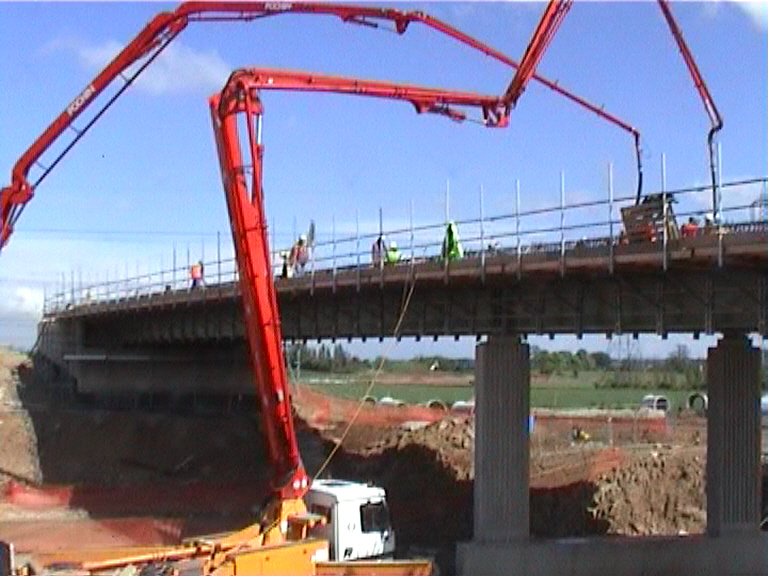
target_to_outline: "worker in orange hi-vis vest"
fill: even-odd
[[[191,289],[203,286],[203,277],[204,269],[202,261],[200,261],[190,266]]]
[[[699,231],[698,223],[694,217],[690,217],[688,221],[681,228],[681,234],[683,238],[692,238],[697,236]]]

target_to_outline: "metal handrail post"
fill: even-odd
[[[565,215],[565,176],[564,171],[561,171],[560,194],[560,267],[561,277],[565,276],[565,241],[564,237]]]
[[[217,231],[217,283],[219,287],[219,291],[221,288],[222,281],[221,276],[221,238],[220,231]],[[273,224],[273,243],[276,232]]]
[[[356,227],[355,231],[356,239],[356,288],[357,292],[360,292],[361,284],[361,258],[360,239],[359,216],[359,209],[356,209]]]
[[[411,256],[410,261],[410,274],[412,280],[415,269],[415,251],[414,244],[415,240],[414,229],[414,206],[413,199],[410,200],[409,213],[410,237],[410,252]]]
[[[522,275],[522,256],[521,249],[520,226],[520,180],[516,179],[516,206],[515,210],[516,230],[516,242],[517,264],[517,274],[519,280]]]
[[[481,183],[479,192],[480,208],[480,229],[481,251],[480,257],[481,271],[481,281],[484,285],[485,281],[486,269],[485,246],[484,225],[484,191],[483,186]]]
[[[335,219],[335,215],[332,215],[332,292],[335,293],[336,291],[337,264],[336,263],[336,234]]]
[[[386,244],[383,240],[383,210],[381,206],[379,209],[379,236],[377,240],[379,244],[379,260],[380,282],[380,286],[383,286],[384,262],[386,251]]]
[[[312,247],[306,246],[307,250],[309,250],[310,263],[311,267],[310,272],[311,279],[310,286],[310,295],[314,295],[316,266],[315,265],[315,253],[314,246]]]
[[[609,161],[608,172],[609,204],[609,233],[610,237],[609,246],[609,272],[612,276],[614,272],[614,263],[615,253],[614,240],[613,219],[614,207],[613,209],[614,199],[613,165],[613,163]]]
[[[450,180],[446,178],[445,203],[445,215],[444,234],[446,233],[448,224],[450,221]],[[444,283],[448,285],[449,279],[449,260],[447,252],[444,255],[441,248],[441,254],[443,262],[444,272]]]
[[[124,299],[127,300],[130,295],[130,281],[131,281],[129,273],[129,266],[126,261],[123,268],[124,268],[123,274],[124,278],[123,284],[124,294]]]
[[[665,153],[662,153],[661,158],[661,179],[663,207],[663,232],[662,236],[663,240],[662,245],[663,254],[662,258],[663,266],[663,270],[667,272],[668,264],[668,252],[667,248],[668,244],[668,228],[669,224],[668,219],[668,205],[667,198],[666,175],[666,157]]]
[[[176,244],[174,241],[173,245],[172,266],[172,290],[176,291],[176,273],[177,263]]]

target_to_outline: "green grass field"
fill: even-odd
[[[649,383],[639,387],[617,388],[606,388],[596,387],[605,377],[604,373],[596,372],[585,372],[576,377],[569,375],[554,375],[546,379],[536,377],[533,382],[531,393],[531,405],[535,408],[636,408],[646,394],[662,394],[669,398],[673,408],[686,405],[686,400],[691,391],[683,390],[661,390],[648,387]],[[406,381],[398,384],[376,384],[370,394],[378,399],[388,396],[416,404],[435,399],[441,400],[449,404],[458,400],[468,400],[474,396],[474,387],[461,385],[410,384]],[[334,375],[313,373],[315,374],[303,374],[299,385],[307,385],[321,390],[327,394],[345,398],[358,399],[364,394],[369,382],[364,375]]]

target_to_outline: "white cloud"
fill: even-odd
[[[26,286],[18,286],[16,287],[7,287],[0,290],[0,313],[7,315],[14,315],[20,317],[38,317],[41,315],[43,306],[43,290]]]
[[[736,2],[743,11],[747,13],[756,25],[763,30],[768,30],[768,0],[750,1],[746,1],[740,0]]]
[[[223,86],[231,71],[231,67],[220,56],[216,50],[199,51],[180,42],[176,41],[168,46],[154,62],[143,72],[136,82],[136,88],[154,95],[203,90],[216,90]],[[48,45],[48,50],[64,49],[75,53],[83,66],[93,71],[103,69],[123,48],[122,44],[112,39],[98,45],[88,45],[76,40],[68,39],[55,41]],[[134,64],[129,70],[129,74],[135,72],[138,65]]]
[[[728,0],[743,11],[753,22],[760,30],[768,30],[768,0]],[[702,13],[705,17],[713,19],[720,16],[720,9],[725,0],[710,0],[702,3]]]

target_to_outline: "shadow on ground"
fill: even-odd
[[[24,362],[17,370],[19,379],[18,394],[23,410],[29,416],[25,424],[33,438],[31,454],[19,456],[39,460],[39,472],[34,479],[6,475],[10,481],[6,488],[33,510],[67,507],[80,510],[92,520],[140,517],[151,519],[172,518],[181,522],[180,538],[242,527],[254,521],[257,509],[269,494],[269,470],[257,413],[211,411],[198,413],[131,408],[124,403],[113,403],[111,408],[77,398],[66,380],[49,367],[35,369],[31,362]]]
[[[378,454],[366,456],[342,451],[334,462],[332,471],[335,476],[377,483],[386,489],[397,539],[398,555],[417,555],[425,553],[433,555],[443,574],[455,574],[455,552],[457,543],[471,540],[473,531],[473,480],[458,480],[452,470],[441,463],[434,450],[421,445],[410,444],[402,448],[390,448]],[[535,537],[555,537],[601,535],[607,532],[608,522],[592,518],[588,510],[597,487],[587,482],[579,482],[568,486],[530,490],[531,534]]]

